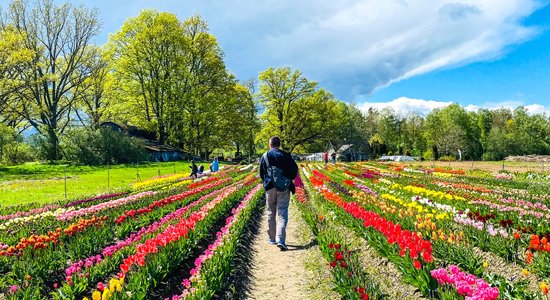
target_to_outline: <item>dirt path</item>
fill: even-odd
[[[305,264],[311,257],[311,251],[319,251],[314,245],[313,238],[304,231],[305,225],[299,211],[291,204],[289,210],[289,222],[287,228],[287,239],[288,251],[282,252],[277,246],[268,244],[267,229],[267,213],[264,212],[259,233],[255,239],[253,248],[255,252],[253,264],[254,268],[252,272],[252,285],[249,299],[254,299],[258,300],[267,299],[312,299],[308,291],[312,274],[306,269]]]

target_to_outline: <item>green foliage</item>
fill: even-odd
[[[260,74],[258,92],[252,80],[241,84],[226,68],[222,50],[215,36],[210,33],[206,20],[196,15],[181,21],[174,13],[145,10],[135,17],[128,19],[103,48],[90,43],[100,27],[95,10],[63,4],[58,5],[50,0],[13,1],[0,21],[0,122],[18,130],[31,126],[38,132],[26,145],[21,142],[5,142],[7,134],[3,133],[0,157],[1,163],[17,163],[36,158],[53,162],[62,158],[88,164],[139,160],[139,155],[131,151],[127,159],[121,154],[113,158],[105,157],[106,147],[99,142],[109,139],[104,133],[94,132],[100,122],[113,120],[155,132],[160,143],[177,146],[197,155],[208,157],[215,148],[252,154],[265,149],[267,139],[275,134],[281,137],[284,149],[297,152],[325,152],[329,146],[337,149],[346,144],[354,144],[353,149],[376,156],[388,153],[413,155],[433,159],[443,156],[458,156],[459,149],[464,159],[501,160],[510,155],[550,154],[550,118],[543,114],[528,114],[525,108],[469,111],[457,104],[434,110],[425,117],[412,113],[405,116],[391,109],[362,111],[353,104],[335,100],[331,94],[303,76],[300,71],[287,68],[270,68]],[[132,142],[124,140],[121,149],[132,149]],[[75,124],[85,126],[86,130],[74,129]]]
[[[423,153],[422,156],[424,160],[434,160],[435,158],[435,157],[434,153],[432,149],[429,149]]]
[[[276,135],[280,137],[282,148],[290,152],[299,146],[306,146],[319,140],[325,134],[334,118],[334,113],[337,102],[329,92],[318,88],[318,83],[309,81],[299,70],[292,71],[289,67],[276,69],[270,68],[260,74],[260,90],[257,96],[265,109],[261,117],[263,127],[257,139],[265,144],[269,137]]]
[[[13,98],[13,94],[23,88],[25,82],[19,78],[17,70],[23,67],[32,60],[34,54],[32,50],[25,46],[25,33],[17,32],[11,25],[4,28],[0,28],[0,114],[7,110],[10,103]]]
[[[0,164],[4,164],[9,165],[14,164],[18,164],[29,161],[31,161],[35,158],[29,145],[23,143],[23,138],[14,128],[1,124],[0,125]]]
[[[455,156],[451,156],[450,155],[446,156],[443,156],[438,159],[441,161],[455,161],[457,160]]]
[[[477,157],[477,152],[479,140],[475,135],[472,124],[470,122],[470,118],[464,108],[457,104],[453,104],[442,109],[434,109],[426,118],[426,130],[424,134],[429,144],[436,146],[439,154],[445,156],[456,155],[460,149],[465,157]]]
[[[337,102],[334,108],[334,115],[328,128],[326,136],[330,143],[337,151],[342,145],[349,144],[354,145],[356,150],[366,152],[368,149],[368,144],[366,139],[364,138],[366,134],[365,121],[364,115],[355,105],[342,102]],[[318,150],[323,152],[327,149],[324,147]]]
[[[87,165],[97,165],[111,163],[111,164],[140,162],[147,159],[147,154],[143,149],[143,147],[137,139],[126,136],[122,133],[116,132],[108,128],[103,128],[96,130],[85,128],[76,128],[69,131],[62,139],[62,145],[65,159],[72,162]]]

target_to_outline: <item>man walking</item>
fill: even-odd
[[[263,155],[260,160],[260,176],[263,181],[264,188],[266,192],[266,200],[268,216],[268,235],[270,244],[275,244],[283,251],[287,250],[286,241],[286,228],[288,221],[288,208],[290,200],[290,192],[295,193],[295,188],[293,182],[297,175],[298,169],[296,163],[290,154],[284,151],[279,149],[281,142],[279,137],[273,136],[269,141],[270,150]]]

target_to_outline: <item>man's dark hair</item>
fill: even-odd
[[[280,147],[281,142],[279,137],[275,136],[274,136],[270,138],[269,142],[272,147]]]

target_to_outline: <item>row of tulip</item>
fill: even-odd
[[[346,240],[345,233],[341,233],[335,220],[324,216],[330,213],[318,200],[323,196],[311,188],[310,180],[303,182],[300,175],[296,180],[296,204],[301,212],[302,216],[308,225],[314,235],[320,250],[326,261],[326,267],[329,268],[333,279],[334,290],[338,292],[343,299],[355,299],[359,300],[370,299],[385,299],[389,296],[382,291],[374,276],[367,274],[360,261],[360,253],[351,250],[351,246]],[[302,174],[308,176],[308,172],[302,168]],[[315,173],[322,176],[320,173]]]
[[[239,239],[246,229],[253,215],[257,210],[261,197],[261,192],[262,185],[258,184],[246,195],[237,207],[232,210],[232,214],[225,219],[225,226],[216,233],[216,240],[208,246],[204,252],[194,260],[194,268],[189,272],[190,277],[183,280],[182,284],[184,288],[181,294],[172,296],[171,300],[184,299],[208,299],[213,297],[222,287],[224,283],[224,278],[228,278],[234,269],[232,267],[234,258],[238,255],[237,250]]]

